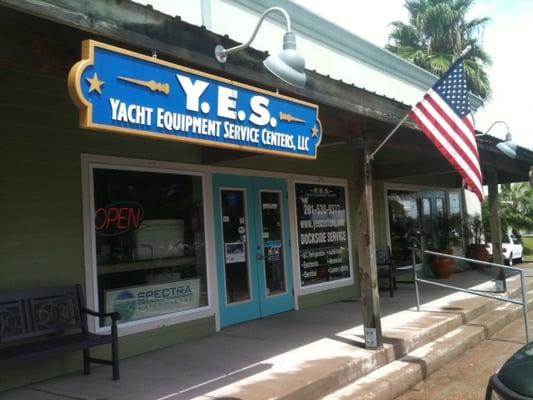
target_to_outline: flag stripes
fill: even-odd
[[[410,116],[417,124],[449,162],[459,173],[464,180],[467,188],[475,193],[479,198],[481,194],[481,198],[480,201],[482,201],[482,186],[478,178],[469,174],[467,171],[469,167],[465,165],[463,159],[457,156],[455,152],[448,150],[452,147],[448,142],[439,138],[440,133],[435,135],[427,126],[431,126],[431,122],[421,113],[417,110],[410,112]]]
[[[410,111],[409,116],[415,122],[441,153],[463,178],[466,188],[474,192],[481,202],[483,199],[483,180],[479,160],[479,154],[474,133],[474,127],[470,117],[470,107],[468,101],[468,94],[462,59],[458,59],[452,66],[435,84],[424,96],[422,100]]]
[[[432,103],[427,101],[422,101],[418,106],[418,108],[432,123],[434,127],[461,156],[467,163],[481,181],[481,173],[478,162],[477,148],[475,148],[475,154],[469,146],[470,142],[465,142],[464,135],[459,131],[452,128],[448,123],[439,110],[434,108]]]
[[[460,119],[459,117],[455,115],[448,105],[434,92],[431,90],[426,96],[428,97],[428,101],[432,104],[434,109],[444,118],[449,125],[461,138],[475,155],[476,157],[476,162],[479,158],[479,155],[474,135],[474,128],[469,118]]]

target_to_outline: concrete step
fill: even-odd
[[[407,310],[383,318],[382,322],[385,345],[380,349],[373,351],[364,348],[363,329],[359,326],[280,355],[264,361],[271,366],[267,370],[206,394],[197,399],[229,398],[258,399],[311,400],[315,399],[360,398],[365,399],[373,393],[377,396],[368,398],[392,398],[418,382],[445,362],[482,340],[520,314],[521,308],[517,306],[509,307],[498,301],[460,293],[456,293],[423,305],[423,311]],[[509,296],[515,297],[520,295],[519,276],[508,278]],[[488,282],[476,288],[483,290],[493,290],[493,283]],[[402,376],[403,385],[395,383],[396,376]]]
[[[380,368],[344,387],[325,396],[322,400],[341,400],[345,399],[356,400],[393,400],[463,353],[470,348],[478,344],[503,328],[517,318],[523,318],[522,306],[500,302],[496,307],[439,338],[416,349],[405,356]],[[533,306],[533,291],[529,291],[528,296],[528,304]]]

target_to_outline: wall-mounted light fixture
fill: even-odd
[[[270,55],[263,63],[268,70],[280,79],[293,86],[301,88],[305,86],[306,79],[305,70],[305,61],[303,57],[296,49],[296,44],[295,35],[291,30],[291,25],[289,15],[283,8],[277,7],[273,7],[266,10],[261,16],[249,40],[243,44],[227,49],[220,45],[215,46],[215,57],[221,63],[226,62],[228,55],[246,48],[250,46],[256,35],[263,21],[270,12],[277,11],[283,14],[286,20],[286,32],[283,38],[283,50],[277,55]]]
[[[517,145],[512,142],[512,136],[510,132],[509,128],[506,122],[502,121],[495,121],[487,130],[487,131],[483,133],[475,136],[480,137],[488,134],[491,129],[498,123],[504,124],[507,130],[505,141],[497,144],[496,147],[505,154],[509,157],[515,159],[517,155],[516,150],[517,152]]]

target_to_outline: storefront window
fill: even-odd
[[[451,191],[448,193],[449,205],[449,211],[450,215],[462,214],[461,213],[461,199],[460,201],[461,196],[460,192],[456,191]]]
[[[93,172],[94,182],[94,203],[98,300],[100,310],[120,312],[122,323],[188,310],[207,305],[207,290],[202,190],[202,178],[198,176],[95,168]],[[108,321],[100,320],[100,326],[108,325]]]
[[[341,186],[297,183],[295,186],[298,224],[298,238],[301,282],[303,287],[319,283],[334,281],[350,277],[349,250],[347,228],[347,219],[345,195],[345,189]]]
[[[400,266],[407,265],[412,263],[412,259],[410,247],[414,245],[419,247],[420,233],[419,214],[417,200],[417,193],[413,191],[388,190],[387,196],[388,202],[390,237],[392,254],[395,265]],[[431,234],[431,208],[429,204],[423,201],[424,214],[426,214],[427,228]]]

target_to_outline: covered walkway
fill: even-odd
[[[207,399],[320,398],[375,369],[437,338],[486,311],[489,301],[433,287],[422,287],[421,299],[424,304],[422,312],[416,313],[413,284],[402,284],[392,299],[383,291],[381,299],[385,348],[374,352],[364,348],[361,308],[357,301],[347,301],[295,312],[290,312],[228,328],[212,336],[121,361],[121,381],[113,382],[107,367],[96,367],[90,376],[75,374],[35,384],[0,395],[1,400],[25,399],[30,400],[90,399],[171,400],[198,398]],[[493,290],[492,271],[467,271],[455,274],[447,283],[463,287],[479,286],[487,290]],[[510,288],[517,288],[516,278],[509,278]]]

